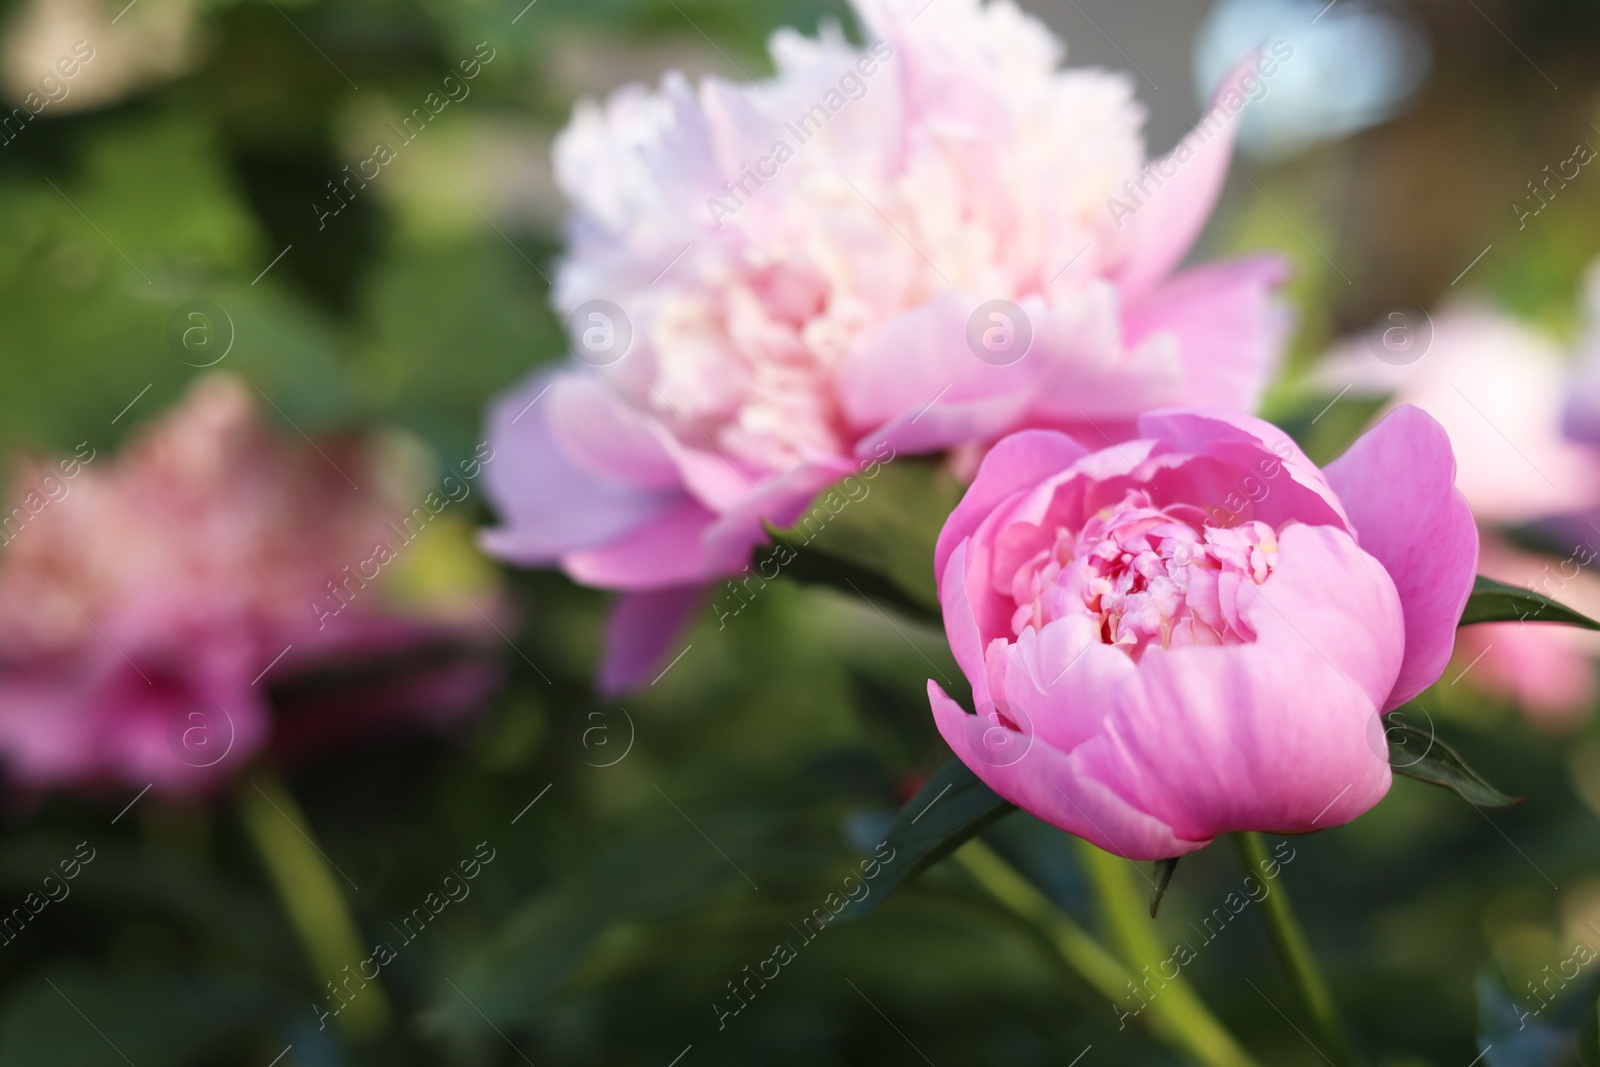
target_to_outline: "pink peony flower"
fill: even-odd
[[[1419,409],[1402,407],[1321,472],[1281,432],[1259,420],[1227,413],[1175,410],[1140,417],[1137,438],[1093,453],[1062,432],[1025,431],[996,444],[938,539],[937,563],[946,628],[957,661],[970,682],[978,715],[968,714],[931,680],[928,689],[939,729],[956,754],[1002,797],[1104,849],[1136,859],[1178,857],[1229,831],[1305,832],[1343,823],[1366,811],[1386,793],[1391,779],[1381,717],[1438,679],[1450,655],[1457,621],[1472,585],[1478,538],[1468,506],[1453,485],[1455,463],[1442,428]]]
[[[407,551],[394,526],[421,495],[372,447],[352,442],[305,446],[270,432],[247,385],[216,374],[198,381],[181,405],[112,458],[100,458],[85,444],[74,459],[20,470],[0,549],[0,754],[15,781],[28,788],[118,783],[182,794],[215,785],[269,746],[288,739],[298,752],[408,719],[441,723],[459,718],[494,679],[479,658],[442,655],[447,646],[476,643],[482,627],[434,613],[405,613],[368,587],[376,544]],[[413,673],[400,685],[394,669],[377,672],[366,685],[331,682],[342,698],[313,719],[299,713],[329,692],[312,677],[365,666],[368,670],[398,656]]]
[[[1169,156],[1146,167],[1139,108],[1127,78],[1098,70],[1062,69],[1062,44],[1009,2],[856,0],[868,46],[856,48],[833,26],[813,40],[782,30],[770,42],[777,76],[752,86],[668,75],[657,92],[628,86],[601,106],[583,103],[555,145],[557,180],[575,207],[553,302],[568,318],[576,358],[558,371],[542,370],[494,404],[490,435],[506,458],[489,476],[502,524],[483,536],[490,552],[521,565],[558,565],[580,583],[623,591],[601,684],[616,690],[643,676],[708,582],[738,573],[764,535],[762,521],[790,523],[819,489],[877,458],[985,445],[1022,426],[1087,426],[1125,436],[1139,411],[1182,402],[1251,410],[1275,364],[1287,322],[1270,295],[1285,273],[1277,259],[1238,260],[1172,274],[1207,219],[1226,173],[1237,113],[1282,56],[1252,58],[1222,87],[1215,111]]]

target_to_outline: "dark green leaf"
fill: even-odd
[[[885,603],[937,624],[940,617],[934,573],[934,547],[940,530],[962,494],[962,484],[942,467],[912,458],[874,464],[819,494],[799,520],[787,528],[769,530],[776,544],[765,554],[764,578],[776,567],[797,580],[834,586],[850,596]]]
[[[896,816],[884,843],[894,850],[871,885],[871,891],[857,902],[850,903],[838,916],[842,919],[861,918],[875,909],[895,888],[959,847],[1001,817],[1017,809],[997,795],[958,759],[952,759],[939,768]]]
[[[758,549],[753,568],[759,575],[778,574],[802,584],[830,587],[853,599],[864,599],[871,605],[890,608],[908,616],[938,626],[943,620],[938,608],[909,593],[898,583],[884,575],[797,539],[791,530],[780,530],[769,526],[768,531],[775,543]]]
[[[1490,622],[1527,621],[1567,624],[1600,631],[1600,623],[1528,588],[1504,584],[1478,576],[1458,625]]]
[[[1513,797],[1499,791],[1468,766],[1459,754],[1437,737],[1431,729],[1423,731],[1396,718],[1387,723],[1385,733],[1388,743],[1390,765],[1394,771],[1419,780],[1448,788],[1475,805],[1482,807],[1504,807],[1519,803],[1521,798]]]
[[[1153,920],[1157,915],[1160,903],[1169,885],[1181,857],[1176,857],[1167,859],[1156,861],[1154,871],[1154,880],[1151,885],[1149,900],[1149,912]]]

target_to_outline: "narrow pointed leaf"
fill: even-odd
[[[790,531],[769,526],[767,531],[775,543],[758,548],[752,571],[765,579],[767,575],[780,576],[802,584],[829,587],[856,601],[863,599],[873,606],[896,611],[910,618],[936,626],[942,625],[942,616],[938,606],[910,594],[897,582],[877,571],[808,543]]]
[[[1559,623],[1600,631],[1600,623],[1528,588],[1500,583],[1479,575],[1476,580],[1458,625],[1462,626],[1476,623],[1517,621]]]
[[[938,769],[895,817],[884,844],[893,850],[875,877],[862,883],[870,887],[866,896],[847,905],[838,918],[855,920],[870,913],[901,884],[945,856],[1003,816],[1017,809],[998,796],[958,759],[952,759]]]
[[[820,493],[791,526],[767,529],[775,544],[764,551],[756,572],[768,580],[780,573],[799,581],[832,586],[852,598],[865,598],[875,606],[891,607],[937,626],[940,616],[934,569],[934,548],[940,530],[961,496],[965,486],[940,465],[914,458],[903,458],[873,464]]]
[[[1497,789],[1467,765],[1458,753],[1431,732],[1392,719],[1386,726],[1391,768],[1396,772],[1419,780],[1450,789],[1471,803],[1481,807],[1504,807],[1519,803],[1521,798],[1509,796]]]
[[[1172,878],[1181,857],[1167,859],[1156,861],[1154,869],[1154,880],[1151,885],[1149,900],[1149,912],[1152,919],[1156,918],[1159,907]]]

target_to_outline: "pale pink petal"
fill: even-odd
[[[1039,353],[1031,351],[1010,363],[1001,365],[982,361],[967,343],[968,320],[982,300],[950,291],[889,322],[872,341],[851,358],[840,375],[838,388],[844,412],[852,425],[865,432],[896,419],[912,419],[935,404],[955,404],[997,398],[1025,397],[1036,389],[1042,361]],[[940,441],[933,447],[943,447],[954,442]]]
[[[546,389],[553,388],[559,376],[541,373],[491,406],[488,435],[497,459],[485,468],[484,481],[491,500],[502,517],[502,525],[485,530],[480,536],[486,550],[502,558],[525,564],[548,564],[573,549],[603,544],[660,515],[682,495],[673,491],[653,491],[599,476],[579,466],[556,438],[549,423]]]
[[[978,777],[1003,798],[1036,816],[1107,850],[1136,859],[1160,859],[1183,855],[1204,846],[1209,840],[1182,840],[1163,821],[1136,808],[1099,780],[1084,774],[1076,761],[1042,741],[1015,736],[991,716],[968,714],[931,679],[927,687],[936,723],[947,744]]]
[[[560,557],[563,568],[578,582],[602,588],[621,590],[653,590],[703,582],[719,574],[736,572],[743,560],[730,551],[713,556],[707,551],[706,534],[716,520],[716,515],[695,501],[685,498],[655,517],[652,522],[598,548],[573,550]]]
[[[1392,312],[1365,335],[1342,341],[1324,357],[1313,377],[1330,396],[1348,391],[1348,397],[1388,397],[1387,411],[1407,403],[1422,408],[1445,428],[1457,463],[1457,485],[1480,521],[1523,523],[1552,514],[1600,506],[1600,464],[1593,449],[1563,436],[1562,409],[1574,391],[1568,359],[1559,342],[1543,330],[1489,307],[1455,300],[1423,318],[1414,312]]]
[[[1162,284],[1131,309],[1127,318],[1127,342],[1132,347],[1169,337],[1183,365],[1184,405],[1191,407],[1218,407],[1247,412],[1256,410],[1276,367],[1290,328],[1289,316],[1274,295],[1288,277],[1287,264],[1275,256],[1224,261],[1187,271]]]
[[[1148,292],[1176,267],[1200,233],[1212,211],[1227,174],[1243,100],[1239,85],[1254,74],[1256,55],[1246,56],[1226,75],[1208,103],[1204,118],[1167,157],[1151,163],[1147,169],[1161,184],[1125,223],[1131,232],[1133,252],[1117,273],[1118,285],[1131,301]]]
[[[515,411],[511,415],[519,424],[542,420],[561,456],[595,481],[644,490],[673,491],[683,482],[656,421],[626,404],[608,384],[593,373],[559,373],[535,377],[522,391],[511,394],[501,406],[508,407],[519,399],[525,404],[538,397],[535,408]]]

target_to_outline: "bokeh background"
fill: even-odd
[[[1177,1062],[1058,963],[1038,932],[994,904],[952,864],[936,867],[864,921],[830,927],[738,1016],[717,1025],[728,988],[833,891],[928,772],[946,758],[921,694],[929,674],[957,675],[940,634],[822,591],[775,583],[724,629],[703,618],[671,673],[619,705],[589,688],[605,599],[551,574],[501,573],[474,551],[470,530],[489,517],[478,493],[429,531],[408,575],[421,594],[506,589],[502,685],[482,712],[449,734],[403,733],[285,767],[283,802],[331,867],[281,891],[251,838],[248,787],[187,803],[113,790],[83,796],[8,791],[0,834],[0,906],[17,904],[84,841],[95,853],[70,890],[0,948],[0,1065],[360,1065],[1064,1064]],[[549,143],[577,100],[678,66],[692,74],[764,76],[766,34],[849,14],[818,0],[10,0],[0,5],[0,91],[17,104],[80,39],[95,50],[58,101],[0,134],[0,447],[16,455],[65,455],[83,440],[106,452],[177,400],[199,371],[170,333],[174,316],[200,299],[221,309],[222,364],[270,397],[285,434],[374,429],[406,441],[441,470],[473,454],[487,398],[566,348],[545,299],[564,208],[550,178]],[[1200,114],[1201,90],[1232,57],[1265,39],[1288,39],[1297,56],[1250,114],[1245,146],[1199,255],[1275,249],[1295,263],[1293,356],[1268,408],[1321,460],[1334,456],[1373,416],[1381,397],[1343,394],[1317,361],[1336,342],[1400,321],[1421,330],[1453,305],[1513,316],[1574,361],[1588,326],[1583,277],[1600,248],[1600,177],[1584,169],[1530,218],[1531,183],[1600,135],[1600,5],[1572,0],[1222,0],[1031,0],[1023,5],[1066,37],[1070,62],[1128,71],[1148,107],[1151,152],[1164,152]],[[1578,1063],[1566,1033],[1592,1014],[1600,966],[1585,967],[1546,1008],[1528,991],[1600,927],[1600,740],[1592,699],[1536,715],[1461,656],[1422,706],[1472,763],[1525,804],[1489,814],[1408,779],[1356,824],[1293,841],[1297,859],[1282,874],[1364,1052],[1384,1067]],[[1258,916],[1247,910],[1186,973],[1263,1064],[1318,1064]],[[295,922],[292,902],[331,884],[367,942],[382,939],[485,842],[495,859],[361,994],[364,1011],[318,1024],[330,981]],[[327,187],[463,60],[492,54],[477,79],[335,216]],[[1099,923],[1068,840],[1019,812],[988,837],[1085,926]],[[1242,881],[1233,850],[1223,843],[1185,861],[1156,926],[1173,943]],[[1516,381],[1518,348],[1485,356]]]

